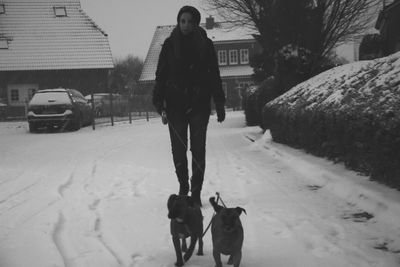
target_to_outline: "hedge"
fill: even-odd
[[[342,162],[349,168],[369,176],[374,180],[379,181],[394,187],[400,190],[400,52],[389,57],[377,60],[354,63],[339,67],[321,74],[295,87],[282,96],[265,105],[263,112],[263,125],[265,129],[269,129],[274,141],[287,144],[294,147],[303,149],[317,156],[326,157],[335,161]]]

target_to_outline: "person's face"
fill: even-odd
[[[180,29],[182,33],[182,34],[187,35],[191,33],[194,29],[195,26],[194,25],[193,17],[191,13],[182,13],[180,17],[179,24]]]

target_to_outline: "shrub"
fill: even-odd
[[[377,60],[353,63],[327,71],[295,87],[283,95],[265,105],[263,112],[263,127],[270,129],[274,141],[284,143],[297,148],[302,148],[313,154],[334,160],[344,162],[347,167],[367,175],[372,179],[386,183],[400,189],[400,52],[391,56]]]
[[[265,80],[259,85],[255,86],[251,86],[246,89],[243,100],[246,122],[247,125],[250,126],[261,125],[262,111],[263,106],[268,102],[274,99],[277,95],[274,84],[274,80],[273,77],[270,77]]]

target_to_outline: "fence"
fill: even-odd
[[[96,125],[112,124],[113,126],[117,122],[126,121],[132,123],[133,120],[142,119],[149,119],[158,116],[153,107],[149,96],[137,95],[131,97],[114,94],[113,95],[105,94],[100,98],[87,99],[91,106],[92,126],[94,130]],[[0,106],[0,121],[21,121],[26,120],[27,108],[27,104],[24,106]]]
[[[95,125],[108,123],[114,125],[115,122],[126,121],[132,122],[132,120],[139,119],[146,119],[148,120],[152,117],[158,116],[151,104],[149,96],[145,95],[135,95],[131,97],[117,94],[102,95],[104,96],[96,98],[95,94],[90,101],[92,105],[93,124],[93,128],[95,128]]]

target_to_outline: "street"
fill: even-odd
[[[169,195],[178,191],[178,183],[174,172],[168,130],[158,117],[149,121],[119,122],[115,126],[99,125],[94,132],[90,126],[75,132],[29,134],[25,122],[0,122],[0,267],[75,267],[94,266],[161,267],[174,266],[175,255],[170,235],[166,203]],[[227,207],[243,207],[248,214],[241,213],[241,219],[245,232],[242,267],[361,267],[394,267],[400,264],[400,192],[373,182],[337,164],[273,142],[267,132],[264,136],[259,127],[245,127],[243,112],[227,112],[227,120],[221,124],[211,115],[208,134],[205,181],[202,193],[204,226],[210,222],[213,211],[207,199],[219,192]],[[207,232],[204,238],[204,256],[194,256],[184,265],[190,267],[213,266],[211,233]],[[224,267],[228,258],[223,256]]]

